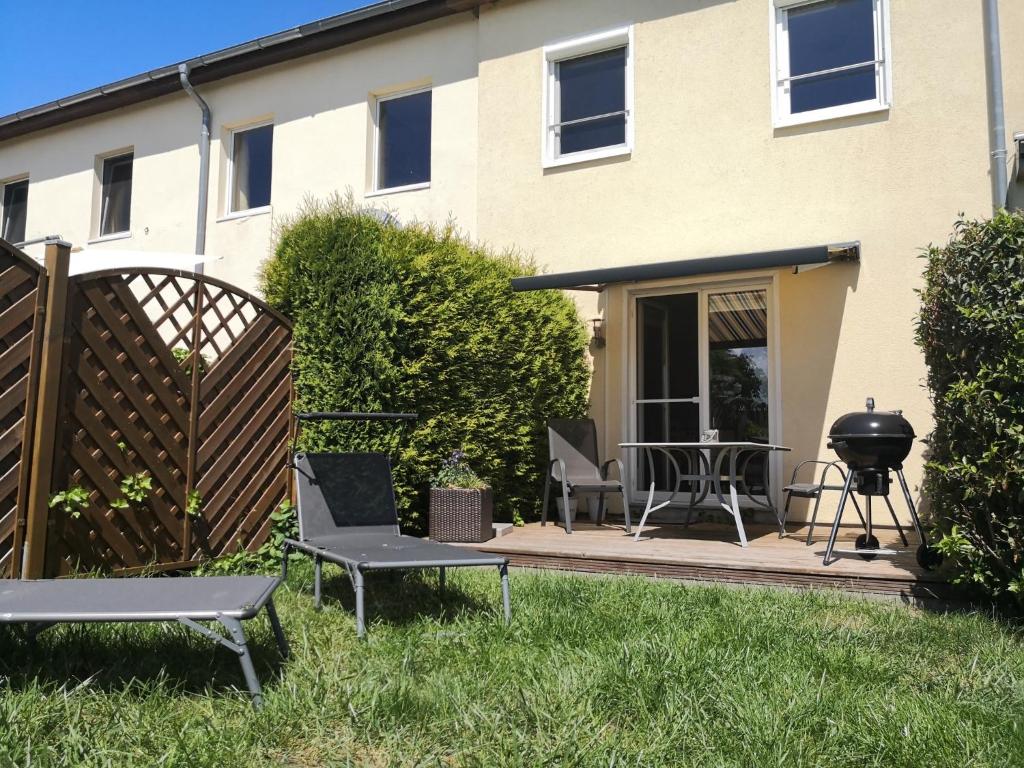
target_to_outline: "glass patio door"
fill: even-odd
[[[646,297],[637,299],[637,358],[635,411],[637,440],[643,442],[684,442],[698,440],[701,425],[699,359],[699,293],[692,292]],[[657,490],[668,490],[668,484],[675,479],[668,457],[655,453],[653,468],[642,454],[637,457],[639,465],[635,474],[640,488],[648,489],[653,478]]]
[[[702,288],[681,292],[635,297],[635,375],[633,393],[633,436],[640,442],[696,442],[704,429],[716,429],[720,441],[769,442],[771,420],[768,286],[758,285],[733,288]],[[653,469],[639,451],[633,466],[634,489],[644,494],[652,481],[662,496],[676,480],[668,459],[656,454]],[[762,459],[753,459],[748,466],[746,476],[748,487],[754,494],[764,493]],[[684,458],[678,457],[683,473],[687,471]],[[689,491],[689,485],[684,482],[680,490]]]

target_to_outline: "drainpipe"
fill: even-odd
[[[984,0],[983,12],[984,14],[989,123],[990,129],[990,158],[993,208],[997,211],[1005,206],[1008,187],[1006,138],[1002,78],[1000,31],[998,15],[998,0]]]
[[[202,112],[202,123],[199,144],[200,164],[195,252],[196,256],[204,256],[205,250],[209,186],[210,147],[211,135],[211,112],[209,106],[195,90],[189,80],[189,67],[187,63],[183,63],[178,66],[181,84],[186,93],[196,102]],[[202,263],[196,266],[198,271],[202,272]]]

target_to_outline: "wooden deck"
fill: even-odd
[[[915,563],[916,537],[911,535],[908,551],[867,561],[855,555],[840,555],[828,566],[822,566],[828,527],[815,528],[815,540],[809,547],[805,544],[806,530],[794,530],[781,540],[775,527],[747,526],[750,547],[740,548],[734,527],[703,522],[686,528],[667,524],[646,526],[639,543],[626,534],[622,525],[574,523],[574,534],[568,535],[559,525],[534,523],[483,544],[472,545],[475,549],[507,555],[514,566],[561,569],[598,573],[638,574],[665,578],[801,588],[827,588],[915,600],[948,598],[947,584],[933,573],[924,571]],[[882,547],[903,548],[895,530],[875,530]],[[837,548],[853,548],[853,540],[861,529],[842,530]]]

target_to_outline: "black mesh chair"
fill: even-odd
[[[546,526],[551,484],[552,480],[561,484],[562,492],[564,524],[567,533],[572,533],[572,524],[569,506],[569,499],[583,493],[599,493],[598,523],[602,523],[605,515],[605,495],[609,493],[621,493],[627,533],[631,531],[631,525],[629,505],[623,482],[623,464],[618,458],[599,463],[596,426],[592,419],[551,419],[548,423],[549,451],[549,468],[546,477],[541,523]],[[617,465],[619,480],[608,479],[608,469],[613,464]]]
[[[282,572],[286,575],[289,550],[295,550],[313,557],[315,570],[314,595],[316,609],[321,607],[322,564],[325,560],[346,568],[355,589],[357,636],[365,636],[364,589],[364,572],[374,570],[439,569],[440,588],[444,587],[445,568],[451,567],[486,566],[499,568],[505,621],[510,621],[510,606],[507,558],[401,534],[395,501],[389,456],[377,453],[298,453],[294,458],[298,508],[299,538],[284,541]]]

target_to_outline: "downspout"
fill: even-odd
[[[210,146],[211,138],[211,112],[209,106],[195,90],[189,80],[189,67],[187,63],[183,63],[178,66],[181,84],[186,93],[196,102],[202,112],[202,122],[199,142],[200,164],[198,196],[198,206],[196,220],[196,232],[195,253],[198,257],[205,255],[205,250],[209,186]],[[198,263],[197,271],[202,272],[202,263]]]
[[[983,0],[987,73],[989,125],[990,129],[990,155],[993,210],[997,211],[1006,205],[1008,185],[1006,137],[1002,77],[1000,31],[998,13],[998,0]]]

